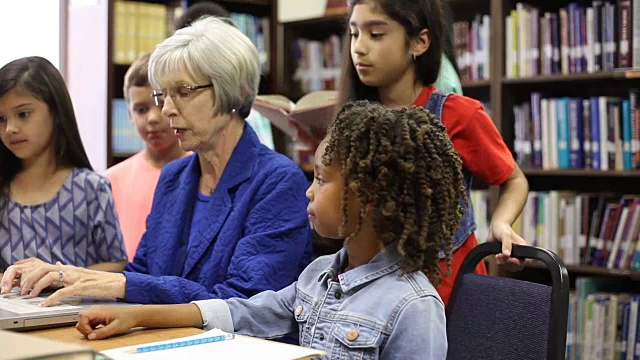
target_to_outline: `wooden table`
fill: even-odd
[[[26,332],[24,334],[37,336],[52,340],[81,344],[92,348],[98,351],[108,350],[114,348],[141,344],[158,341],[168,340],[180,337],[195,335],[203,332],[203,330],[195,328],[148,329],[135,329],[123,335],[117,336],[103,340],[96,340],[90,341],[85,338],[73,327],[62,327],[59,328]]]
[[[102,340],[95,340],[91,341],[87,340],[73,327],[62,327],[53,329],[32,331],[23,333],[25,334],[62,342],[80,344],[98,351],[110,350],[110,349],[172,339],[200,334],[205,330],[194,328],[151,329],[143,329],[139,328],[122,335]],[[297,346],[280,343],[269,340],[255,339],[268,346],[266,351],[270,354],[281,354],[284,348],[300,348]],[[299,351],[294,352],[298,355],[291,358],[310,359],[324,355],[324,352],[315,350],[307,349],[312,351],[304,351],[303,354],[310,354],[303,358]],[[251,346],[241,348],[256,353],[256,343],[251,343]],[[233,356],[226,355],[222,355],[222,358],[229,359],[237,359],[235,351]],[[235,339],[252,339],[252,338],[240,335]],[[259,358],[255,354],[250,356],[244,356],[244,358]],[[285,349],[285,353],[289,353],[289,349]]]

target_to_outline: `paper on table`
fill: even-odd
[[[227,334],[217,328],[197,335],[170,340],[113,349],[101,352],[101,354],[115,360],[140,360],[155,359],[153,360],[192,358],[196,359],[209,358],[214,354],[216,359],[245,359],[278,360],[289,360],[308,359],[323,356],[324,352],[319,350],[243,336],[236,336],[234,339],[183,347],[143,353],[131,353],[127,351],[143,346],[156,345]]]

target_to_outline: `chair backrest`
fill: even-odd
[[[464,260],[454,286],[447,311],[448,360],[477,359],[489,360],[496,359],[517,359],[521,360],[564,359],[566,339],[569,293],[569,279],[567,271],[559,257],[550,251],[534,247],[513,245],[512,256],[519,258],[537,259],[543,262],[551,273],[552,286],[514,279],[473,274],[476,265],[487,256],[501,252],[501,244],[495,241],[478,245]]]

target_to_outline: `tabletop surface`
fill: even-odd
[[[101,351],[126,346],[137,345],[151,342],[167,340],[199,334],[204,330],[193,328],[148,329],[135,329],[123,335],[117,336],[103,340],[97,340],[89,341],[73,327],[63,327],[43,330],[39,330],[24,332],[24,334],[42,337],[47,339],[80,344],[90,347],[98,351]]]

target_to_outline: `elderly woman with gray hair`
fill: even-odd
[[[134,259],[122,273],[101,272],[62,264],[50,264],[34,259],[9,267],[2,278],[3,292],[19,284],[23,294],[37,295],[47,287],[58,288],[42,305],[50,305],[69,296],[86,296],[100,298],[119,298],[132,303],[181,303],[210,298],[249,297],[265,290],[278,290],[294,282],[311,259],[311,242],[305,194],[308,183],[300,168],[289,159],[261,145],[255,133],[245,122],[257,92],[260,70],[257,50],[247,37],[234,27],[217,18],[210,17],[199,20],[179,31],[156,47],[150,59],[149,72],[155,102],[169,119],[183,149],[195,154],[173,161],[164,167],[155,191],[152,209],[147,219],[147,226]]]

